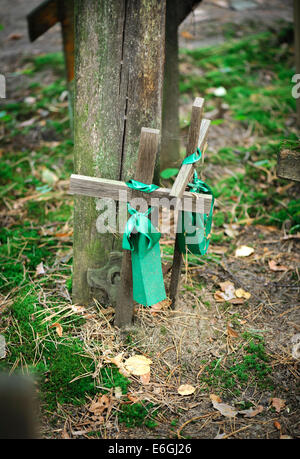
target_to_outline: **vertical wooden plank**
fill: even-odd
[[[298,0],[294,0],[294,33],[295,51],[296,74],[300,74],[300,1]],[[297,123],[299,127],[300,125],[300,97],[296,100],[297,106]]]
[[[119,295],[117,301],[115,319],[115,325],[122,328],[131,325],[133,316],[132,278],[131,252],[127,250],[123,252],[121,271],[121,279],[119,289]],[[135,180],[148,184],[152,183],[159,140],[159,130],[142,128],[139,147],[138,157],[135,176]],[[140,194],[136,191],[132,191],[132,198],[138,197]]]
[[[191,121],[189,130],[187,146],[186,152],[186,156],[188,156],[194,152],[197,148],[199,139],[202,116],[203,110],[204,100],[200,98],[196,98],[192,107]],[[178,236],[176,236],[174,251],[172,270],[171,274],[170,289],[169,293],[171,301],[171,307],[174,309],[176,305],[178,288],[180,282],[180,278],[182,263],[182,255],[179,249]],[[180,213],[179,211],[178,219],[180,219]]]
[[[133,177],[138,154],[138,140],[142,126],[160,128],[164,54],[165,16],[165,1],[157,0],[142,1],[138,0],[75,0],[75,50],[74,141],[75,173],[85,175],[125,181]],[[89,303],[98,292],[92,292],[87,280],[88,269],[101,269],[108,262],[111,252],[121,252],[121,240],[108,233],[102,234],[97,233],[96,222],[98,215],[95,199],[78,196],[75,198],[74,215],[74,255],[73,278],[73,301],[84,304]]]
[[[159,158],[160,170],[177,166],[177,163],[180,158],[180,139],[179,116],[179,79],[178,56],[178,0],[166,0],[166,27],[165,50],[164,80],[163,89],[163,104],[161,149]]]

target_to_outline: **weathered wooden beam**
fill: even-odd
[[[125,182],[121,182],[114,180],[71,174],[69,194],[88,196],[98,198],[111,198],[114,200],[122,202],[129,202],[137,196],[133,197],[133,190],[128,187]],[[204,194],[196,194],[191,192],[185,191],[182,196],[183,199],[171,197],[170,194],[171,189],[165,188],[159,188],[150,194],[139,191],[138,196],[144,199],[150,205],[154,207],[163,207],[171,203],[171,206],[179,210],[194,212],[199,212],[208,214],[211,206],[211,196]]]
[[[298,0],[294,0],[294,41],[295,57],[296,73],[300,75],[300,1]],[[296,100],[297,108],[297,123],[299,127],[300,125],[300,97]]]
[[[277,176],[283,178],[298,181],[300,181],[300,151],[294,151],[287,149],[283,149],[285,150],[280,151],[278,155],[277,164]]]
[[[132,275],[131,252],[127,250],[123,252],[121,271],[121,277],[119,289],[119,293],[115,310],[115,325],[121,328],[131,325],[133,317],[133,296]],[[138,157],[135,175],[135,180],[148,184],[152,183],[155,165],[159,142],[159,130],[142,128],[139,147]],[[134,197],[139,195],[137,191],[133,190],[132,194]]]
[[[201,125],[201,120],[204,100],[202,103],[200,98],[197,98],[193,105],[191,120],[188,137],[188,142],[186,152],[186,156],[188,156],[195,152],[199,144],[200,131]],[[169,294],[171,301],[171,305],[172,309],[175,309],[180,281],[181,270],[182,262],[182,254],[179,248],[179,244],[178,235],[176,235],[174,251],[170,285],[170,290]],[[208,126],[209,128],[209,123],[207,123],[207,129],[202,137],[204,138],[203,147],[206,141]],[[180,212],[178,217],[180,220]]]
[[[192,164],[186,164],[182,165],[174,183],[170,194],[171,196],[180,197],[182,196],[187,185],[191,178],[197,163]],[[198,148],[203,152],[205,146],[209,128],[211,121],[207,119],[203,119],[201,125],[199,139]]]
[[[28,29],[30,41],[34,41],[35,40],[46,32],[52,27],[59,21],[58,6],[59,8],[59,0],[46,0],[33,10],[27,15]]]
[[[115,1],[107,0],[75,0],[75,78],[74,143],[74,171],[78,174],[90,176],[99,176],[109,179],[126,181],[134,176],[137,160],[139,139],[142,126],[161,129],[161,109],[164,55],[165,19],[165,1],[157,0],[140,1],[140,0]],[[93,291],[88,283],[87,274],[89,269],[99,269],[106,265],[112,252],[121,252],[121,241],[111,234],[101,234],[97,232],[96,223],[99,214],[95,199],[76,195],[74,206],[74,242],[73,301],[86,304],[101,296],[98,291]]]
[[[74,78],[74,0],[46,0],[31,12],[27,16],[28,30],[30,41],[34,41],[46,32],[58,22],[61,22],[62,31],[63,45],[67,80],[69,84]]]
[[[187,151],[192,151],[193,154],[197,147],[201,148],[199,145],[199,141],[201,129],[201,125],[204,103],[204,99],[197,97],[194,102],[192,108],[190,127],[188,137]],[[182,165],[173,185],[171,192],[171,196],[181,197],[184,191],[192,173],[194,165]],[[192,150],[195,145],[197,146],[193,152]]]

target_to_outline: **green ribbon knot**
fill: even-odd
[[[197,150],[192,154],[188,156],[182,161],[182,165],[191,164],[195,163],[196,162],[201,159],[202,155],[202,154],[199,148],[197,148]]]
[[[125,183],[130,188],[135,190],[144,192],[146,193],[150,193],[159,188],[157,185],[151,184],[149,185],[132,179]]]
[[[161,235],[156,229],[153,225],[148,217],[149,213],[153,210],[150,208],[144,213],[142,213],[133,208],[128,203],[128,211],[131,215],[127,222],[124,233],[122,247],[127,250],[133,251],[135,249],[131,235],[139,233],[143,235],[148,241],[146,248],[147,250],[151,250],[154,245],[160,240]]]

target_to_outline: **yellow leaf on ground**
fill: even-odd
[[[238,257],[246,257],[254,253],[254,248],[244,245],[239,247],[238,247],[235,252],[235,256]]]
[[[194,393],[196,389],[195,388],[194,386],[187,384],[182,384],[178,389],[178,393],[181,395],[190,395]]]
[[[241,288],[240,288],[236,290],[235,289],[235,294],[237,298],[244,298],[248,300],[251,296],[251,293],[247,292]]]
[[[125,369],[130,373],[134,375],[140,376],[150,372],[150,365],[152,361],[146,357],[142,355],[135,355],[125,360],[124,365]]]
[[[61,337],[62,337],[63,333],[63,329],[61,325],[62,324],[56,323],[53,324],[49,327],[51,328],[55,327],[56,329],[57,334]]]

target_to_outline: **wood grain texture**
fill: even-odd
[[[202,148],[206,142],[208,130],[210,122],[209,120],[204,120],[202,135],[200,131],[202,127],[202,116],[204,103],[204,99],[200,98],[196,98],[192,108],[191,120],[188,137],[186,156],[188,156],[194,152],[201,143]],[[179,248],[179,243],[178,236],[176,235],[172,269],[171,276],[169,294],[171,301],[171,308],[175,310],[180,280],[182,261],[182,255]],[[178,182],[178,190],[173,190],[173,186],[171,193],[183,193],[190,176],[193,170],[193,165],[190,164],[191,168],[187,168],[182,172],[182,176]],[[180,213],[177,218],[181,219]]]
[[[119,291],[115,312],[115,324],[117,327],[124,328],[129,326],[132,324],[133,314],[133,297],[131,253],[130,251],[125,250],[122,258],[121,275]],[[140,140],[137,165],[136,167],[135,180],[148,184],[152,183],[159,140],[159,130],[142,128]],[[132,190],[132,196],[134,197],[139,196],[139,192]]]
[[[195,168],[198,163],[192,164],[186,164],[182,165],[177,176],[169,195],[181,198],[188,183],[191,179],[193,172]],[[210,120],[204,118],[201,123],[200,132],[197,146],[201,149],[201,153],[205,145],[210,124]],[[203,160],[203,154],[202,156],[202,162]]]
[[[138,153],[139,138],[142,126],[161,128],[161,110],[164,56],[165,18],[165,2],[157,0],[88,0],[75,0],[75,66],[74,127],[74,160],[76,174],[126,181],[134,176]],[[94,299],[87,282],[87,270],[104,266],[107,262],[111,252],[121,250],[121,241],[110,234],[99,234],[96,229],[97,212],[95,198],[76,195],[74,209],[74,255],[73,278],[73,300],[85,305]]]
[[[133,192],[125,183],[113,180],[77,175],[72,173],[70,181],[70,194],[102,198],[111,198],[117,201],[124,202],[129,202],[134,199]],[[182,198],[174,198],[170,196],[171,189],[165,188],[159,188],[150,194],[139,191],[137,196],[142,198],[152,207],[170,207],[179,210],[204,213],[208,214],[211,206],[211,196],[204,194],[196,194],[186,191],[184,192]]]

